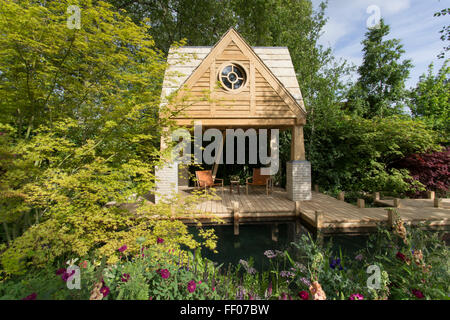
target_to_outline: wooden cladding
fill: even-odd
[[[183,111],[175,118],[180,119],[198,119],[202,118],[215,119],[268,119],[259,123],[266,125],[273,119],[289,119],[285,125],[304,122],[305,115],[295,100],[281,83],[256,54],[234,30],[226,34],[204,59],[187,79],[185,83],[187,90],[180,93],[184,98],[182,107]],[[227,90],[220,86],[218,74],[230,63],[239,65],[245,72],[245,83],[237,90]]]

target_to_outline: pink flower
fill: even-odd
[[[291,300],[291,297],[285,293],[283,292],[279,298],[279,300],[289,300],[287,299]]]
[[[187,289],[190,293],[193,293],[195,291],[196,287],[196,282],[193,280],[192,280],[188,282]]]
[[[159,236],[157,239],[157,243],[160,244],[162,244],[164,241],[164,239],[160,238]]]
[[[203,281],[199,281],[198,284],[201,284],[202,282]]]
[[[301,299],[304,300],[308,300],[309,298],[309,293],[306,291],[300,291],[298,294]]]
[[[123,251],[127,250],[127,245],[125,245],[121,246],[118,250],[120,252],[125,252]]]
[[[130,280],[130,275],[126,273],[125,272],[122,276],[121,281],[124,282],[128,282],[129,278]]]
[[[169,278],[170,277],[170,273],[169,270],[165,269],[161,269],[163,270],[159,270],[159,272],[162,278],[165,279]]]
[[[37,296],[38,295],[34,292],[32,293],[26,297],[21,300],[36,300]]]
[[[401,252],[397,252],[396,257],[401,260],[404,261],[406,261],[406,256],[402,253]]]
[[[212,287],[212,291],[215,291],[215,287]]]
[[[358,293],[354,294],[351,294],[349,300],[364,300],[364,299],[363,295],[362,295]]]
[[[100,293],[102,293],[103,297],[105,297],[109,294],[110,290],[109,287],[105,286],[104,286],[100,289]]]
[[[265,296],[267,298],[271,296],[272,294],[272,283],[270,282],[266,291]]]
[[[87,261],[85,260],[82,262],[81,262],[79,266],[82,268],[87,268]]]
[[[65,268],[61,268],[56,271],[56,275],[61,275],[65,273],[66,271],[66,269]]]
[[[63,281],[67,282],[71,276],[75,274],[75,270],[71,270],[73,271],[71,272],[70,273],[66,271],[66,272],[63,273],[61,277]]]
[[[419,299],[425,298],[424,294],[419,290],[417,289],[413,289],[412,292],[415,296]]]

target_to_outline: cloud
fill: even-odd
[[[329,2],[326,15],[330,18],[324,28],[324,32],[318,43],[333,49],[336,58],[342,58],[357,65],[361,64],[363,55],[361,42],[367,30],[367,21],[373,12],[367,13],[367,8],[372,5],[379,6],[381,15],[390,26],[391,31],[388,37],[400,39],[406,52],[402,59],[411,59],[415,68],[411,71],[411,78],[407,81],[408,86],[415,85],[420,75],[426,71],[429,64],[434,61],[437,68],[442,64],[436,57],[444,45],[439,39],[439,31],[444,24],[443,20],[433,17],[434,12],[438,11],[445,5],[437,0],[432,1],[410,0],[338,0]],[[322,0],[312,0],[316,7]]]
[[[351,30],[350,25],[344,22],[339,21],[339,20],[334,19],[329,21],[328,22],[324,27],[323,32],[321,39],[321,43],[328,46],[333,47],[334,47],[339,40],[346,35],[350,33]]]

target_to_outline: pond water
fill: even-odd
[[[291,251],[294,247],[290,244],[299,239],[302,234],[307,234],[308,230],[303,227],[299,233],[295,233],[295,222],[277,223],[278,230],[276,242],[272,238],[272,229],[274,224],[246,224],[239,226],[239,235],[235,237],[232,225],[224,225],[205,227],[206,228],[214,228],[215,232],[218,237],[217,248],[218,254],[206,249],[202,250],[202,256],[220,264],[223,263],[225,267],[230,263],[237,265],[240,259],[248,260],[252,258],[254,262],[254,266],[258,271],[266,270],[270,266],[269,261],[264,255],[265,250],[286,250]],[[366,245],[367,236],[336,235],[332,237],[333,248],[338,252],[339,248],[344,252],[351,255]],[[197,237],[196,227],[189,227],[191,232]],[[325,243],[332,239],[327,237],[323,239]]]

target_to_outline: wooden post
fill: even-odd
[[[387,223],[388,221],[388,226],[389,228],[393,228],[394,224],[395,224],[395,220],[394,209],[392,208],[387,208],[386,211],[387,209],[388,216]]]
[[[442,206],[442,198],[434,198],[434,207],[437,208],[441,208]]]
[[[429,191],[427,192],[428,196],[428,199],[434,200],[435,198],[435,192],[433,191]]]
[[[341,191],[343,192],[339,192],[337,199],[341,201],[345,201],[345,192]]]
[[[295,230],[296,234],[300,233],[301,229],[301,212],[300,201],[295,201]]]
[[[317,230],[320,230],[323,226],[323,211],[319,210],[316,210],[315,213],[315,226]]]
[[[315,213],[315,219],[316,235],[317,239],[320,244],[323,244],[323,241],[324,239],[322,230],[323,226],[323,211],[319,210],[316,210]]]
[[[292,127],[291,150],[291,160],[297,161],[300,160],[305,160],[305,152],[304,143],[303,126],[301,125],[296,125]]]
[[[271,235],[272,241],[277,242],[278,242],[278,224],[272,224],[271,231]]]
[[[375,192],[374,191],[373,196],[374,201],[380,200],[380,192]]]
[[[394,207],[396,208],[400,208],[401,206],[401,200],[400,198],[396,198],[392,201],[394,202]]]
[[[365,203],[364,199],[357,199],[357,204],[358,208],[365,208]]]
[[[319,188],[318,184],[315,184],[314,187],[314,191],[318,193],[319,192]]]
[[[239,202],[235,201],[232,202],[233,206],[233,217],[234,231],[234,235],[239,235]]]
[[[295,201],[295,211],[294,209],[295,215],[297,219],[301,217],[301,210],[300,201]]]

